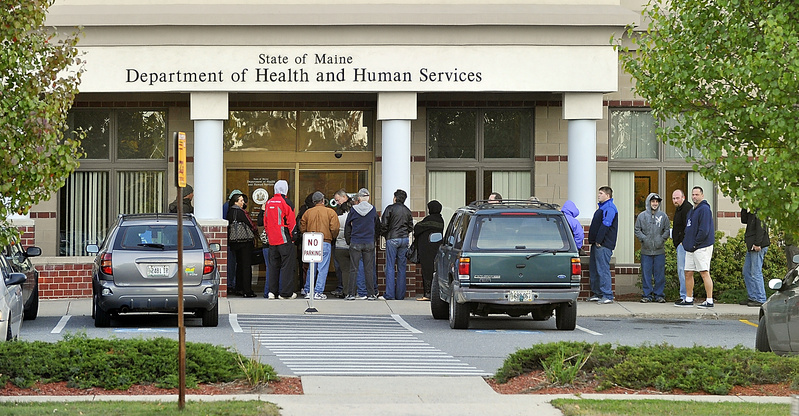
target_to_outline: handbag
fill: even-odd
[[[406,252],[406,257],[408,262],[413,263],[419,263],[419,258],[418,247],[416,243],[416,241],[414,241]]]
[[[245,242],[252,241],[254,237],[251,229],[247,225],[239,221],[235,221],[230,224],[229,228],[229,232],[228,241],[234,243],[241,243]]]
[[[260,239],[264,247],[268,246],[269,245],[267,233],[266,235],[266,229],[265,229],[261,232],[260,237]]]

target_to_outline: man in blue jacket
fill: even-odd
[[[361,188],[358,192],[359,203],[351,208],[345,224],[345,240],[349,246],[349,250],[351,263],[350,268],[350,276],[357,276],[358,266],[362,259],[365,273],[365,283],[367,291],[366,300],[377,300],[377,289],[375,285],[375,247],[380,235],[381,227],[380,220],[376,212],[376,208],[367,202],[370,194],[366,188]],[[357,282],[350,278],[348,294],[356,293]],[[353,300],[355,296],[345,298],[345,300]]]
[[[693,307],[694,272],[698,271],[702,277],[708,298],[697,307],[712,308],[714,304],[712,295],[713,289],[713,283],[709,272],[715,238],[712,211],[708,202],[704,200],[703,188],[696,186],[692,190],[692,199],[695,205],[688,217],[683,244],[686,254],[685,268],[686,298],[674,305],[680,307]]]
[[[607,186],[599,187],[598,196],[598,208],[595,212],[589,229],[588,242],[591,246],[589,268],[589,280],[592,294],[588,301],[596,301],[600,304],[607,304],[612,303],[614,298],[613,294],[610,267],[610,261],[616,245],[618,226],[618,211],[613,201],[611,188]]]

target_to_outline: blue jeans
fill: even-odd
[[[314,265],[315,273],[315,284],[314,293],[320,294],[324,292],[330,261],[332,248],[331,243],[323,242],[322,261]],[[311,269],[310,266],[307,274],[304,287],[305,293],[311,293],[309,289]]]
[[[642,282],[643,294],[644,297],[655,299],[658,298],[665,298],[664,294],[665,280],[665,254],[659,255],[641,255]],[[653,290],[652,281],[654,278],[654,288]]]
[[[601,247],[594,244],[591,249],[589,261],[589,280],[592,294],[604,299],[614,299],[612,291],[612,283],[610,269],[610,262],[613,251],[605,247]]]
[[[390,300],[394,299],[399,300],[404,299],[406,291],[406,275],[407,261],[406,254],[409,244],[409,238],[394,238],[386,241],[386,267],[385,272],[386,284],[385,299]]]
[[[680,286],[679,292],[681,300],[684,300],[687,296],[685,280],[685,262],[686,252],[681,242],[676,248],[677,262],[677,269]]]
[[[764,260],[768,247],[763,247],[759,252],[748,250],[745,257],[743,272],[744,281],[748,294],[749,299],[762,303],[767,301],[764,285],[764,278],[762,272],[762,268]]]

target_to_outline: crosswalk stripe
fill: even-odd
[[[485,376],[491,374],[465,363],[415,337],[420,331],[410,325],[399,315],[383,316],[307,315],[238,315],[236,319],[238,326],[251,334],[254,340],[268,349],[296,375],[448,375],[452,376],[467,375],[478,375]]]

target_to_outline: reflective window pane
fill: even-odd
[[[160,211],[165,197],[164,182],[165,171],[123,171],[117,173],[117,178],[119,191],[117,201],[117,208],[120,214],[152,213]]]
[[[117,112],[118,159],[164,159],[166,154],[166,111],[129,111],[125,110]]]
[[[489,194],[493,192],[497,192],[505,199],[527,200],[531,195],[531,171],[493,171],[485,170],[483,177],[483,187],[485,194],[483,199],[487,199]]]
[[[107,226],[109,198],[109,172],[85,172],[77,171],[68,177],[65,184],[60,193],[60,255],[71,256],[89,255],[85,250],[87,244],[100,244],[106,232]]]
[[[86,134],[81,143],[82,151],[86,154],[85,159],[109,159],[110,126],[110,112],[106,110],[82,110],[80,111],[72,111],[71,116],[70,129],[74,131],[82,131]]]
[[[655,121],[650,111],[644,111],[615,110],[610,113],[610,156],[612,160],[625,159],[650,158],[658,158],[658,143],[655,132]]]
[[[428,158],[439,158],[472,159],[476,158],[476,132],[477,110],[460,110],[434,109],[427,112],[428,122]]]
[[[533,115],[531,110],[492,110],[484,112],[484,158],[531,158]]]
[[[280,151],[295,151],[297,140],[297,111],[231,111],[228,119],[224,124],[224,150],[231,151],[261,150]]]
[[[366,151],[373,149],[369,138],[372,127],[372,112],[357,111],[299,111],[300,125],[298,151],[333,151],[337,150]]]

